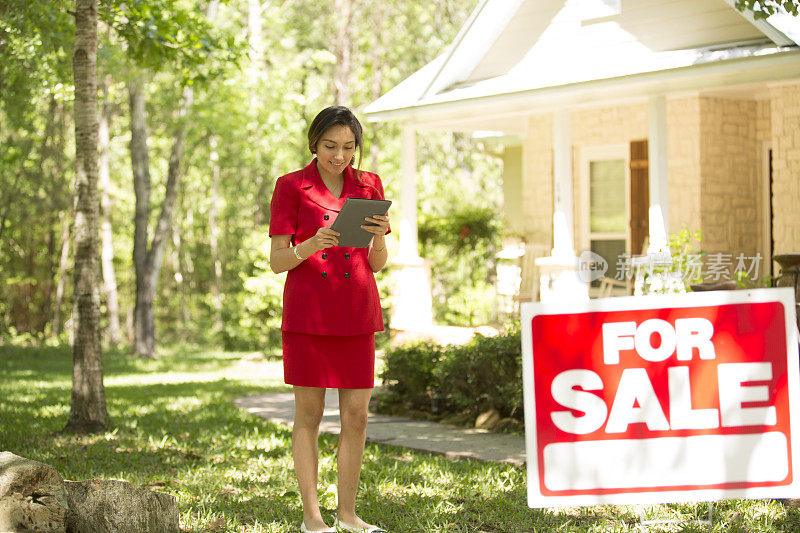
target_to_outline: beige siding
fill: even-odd
[[[771,123],[773,154],[773,199],[774,221],[773,232],[776,254],[800,251],[800,83],[775,87],[771,89]]]

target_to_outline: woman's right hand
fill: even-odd
[[[313,249],[312,254],[317,251],[338,245],[338,237],[341,234],[328,227],[320,227],[315,235],[306,241]]]

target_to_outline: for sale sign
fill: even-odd
[[[611,298],[570,305],[530,303],[522,306],[522,339],[528,473],[528,495],[530,507],[608,503],[650,503],[680,501],[707,501],[724,498],[800,497],[800,471],[798,467],[798,392],[798,358],[794,295],[792,289],[760,289],[638,297]]]

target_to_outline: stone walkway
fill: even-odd
[[[525,441],[523,436],[497,433],[476,429],[467,429],[439,423],[387,416],[370,413],[367,428],[367,441],[441,454],[449,458],[470,458],[485,461],[505,462],[522,466],[525,462]],[[294,414],[293,392],[280,392],[246,397],[235,400],[236,405],[250,413],[261,416],[274,422],[291,426]],[[338,406],[338,392],[330,388],[326,394],[326,405],[320,429],[323,432],[338,434],[340,429]]]

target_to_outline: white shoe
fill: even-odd
[[[304,521],[301,525],[301,532],[304,533],[336,533],[336,530],[333,528],[327,528],[320,530],[310,530],[306,528]]]
[[[349,526],[342,522],[337,517],[334,526],[337,530],[341,530],[346,532],[359,533],[388,533],[387,531],[377,526],[373,525],[368,525],[363,528]]]

